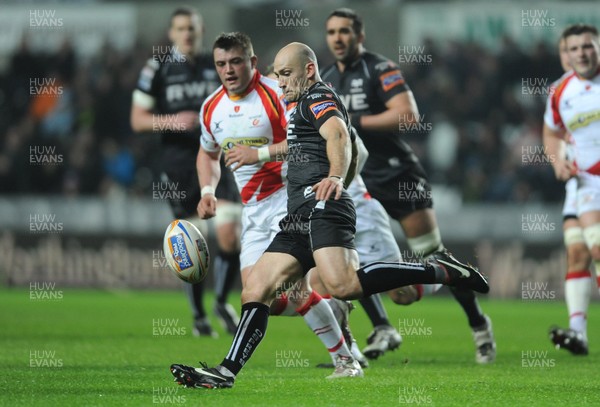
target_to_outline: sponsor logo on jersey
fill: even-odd
[[[588,126],[592,123],[600,120],[600,109],[595,111],[587,112],[575,115],[567,124],[567,128],[572,132],[578,129],[583,128]]]
[[[189,255],[189,253],[184,240],[183,234],[178,234],[169,238],[169,245],[170,243],[173,258],[175,261],[179,271],[184,270],[193,266],[193,263]]]
[[[381,75],[380,80],[383,90],[387,91],[398,85],[404,84],[404,80],[401,74],[400,70],[394,70]]]
[[[330,100],[324,100],[326,101],[321,101],[310,105],[310,108],[312,112],[316,119],[318,119],[323,116],[326,112],[330,111],[337,110],[337,107],[334,101]]]
[[[265,145],[269,143],[269,139],[266,137],[254,137],[238,138],[228,137],[230,138],[225,138],[221,144],[224,151],[226,151],[232,148],[237,144],[248,146],[253,146],[257,147]]]

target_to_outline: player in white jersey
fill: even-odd
[[[564,74],[548,101],[544,118],[544,139],[547,155],[555,158],[553,165],[557,178],[565,181],[571,178],[576,178],[576,213],[583,232],[583,238],[591,254],[597,273],[600,273],[600,66],[599,62],[600,46],[597,29],[591,25],[577,24],[564,29],[561,37],[565,43],[568,65],[574,70]],[[555,345],[570,350],[573,354],[584,355],[588,354],[586,322],[590,280],[589,271],[580,269],[578,273],[573,274],[570,280],[567,274],[566,296],[571,318],[570,324],[572,328],[567,330],[556,328],[551,331],[551,338]],[[565,138],[568,133],[572,139],[574,160],[567,160],[565,152]],[[585,263],[582,268],[588,268]]]
[[[207,98],[200,111],[200,121],[202,130],[200,151],[197,165],[201,188],[201,199],[197,209],[201,218],[206,219],[216,215],[216,200],[214,193],[220,177],[219,162],[221,151],[227,151],[237,145],[257,147],[261,160],[253,165],[228,164],[232,170],[244,205],[242,215],[241,256],[242,282],[244,286],[254,265],[279,231],[279,223],[287,212],[287,195],[285,185],[285,163],[281,161],[269,162],[271,154],[277,155],[272,145],[285,140],[287,122],[285,105],[280,99],[280,91],[276,82],[261,75],[256,68],[257,59],[249,38],[245,34],[237,32],[220,35],[214,43],[213,54],[218,75],[223,85]],[[327,348],[334,361],[340,356],[353,359],[350,351],[329,304],[308,286],[306,278],[292,285],[282,283],[278,288],[282,296],[287,292],[286,301],[276,301],[271,308],[272,313],[278,315],[285,311],[280,308],[281,302],[301,315]],[[347,369],[337,367],[330,378],[343,377]]]

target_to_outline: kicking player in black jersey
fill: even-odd
[[[351,139],[350,121],[346,110],[335,92],[321,81],[314,51],[304,44],[292,43],[280,50],[275,59],[274,70],[287,102],[299,102],[290,119],[287,132],[288,148],[288,213],[279,224],[281,229],[249,274],[242,292],[242,316],[230,350],[221,363],[213,369],[204,364],[199,368],[178,364],[171,365],[171,371],[178,383],[188,387],[207,388],[227,388],[233,386],[235,378],[265,336],[270,305],[276,295],[277,287],[298,279],[315,266],[322,283],[333,296],[342,299],[355,299],[407,285],[439,283],[463,286],[483,292],[489,291],[488,284],[475,268],[461,263],[445,252],[435,253],[427,264],[392,262],[374,262],[359,268],[358,256],[354,248],[355,218],[354,203],[344,187],[352,181],[356,168],[354,144]],[[352,377],[359,369],[358,362],[351,357],[338,357],[336,368],[347,373],[337,377]]]
[[[361,173],[369,193],[381,203],[391,217],[399,222],[406,236],[409,247],[417,255],[425,258],[444,250],[431,199],[431,188],[426,174],[414,152],[402,138],[399,132],[400,125],[419,122],[418,108],[412,93],[405,81],[397,64],[381,55],[366,50],[363,46],[365,35],[362,19],[351,9],[344,8],[332,11],[326,22],[326,38],[329,49],[336,59],[334,64],[322,70],[322,79],[337,92],[350,113],[352,125],[356,128],[369,153],[369,157]],[[496,353],[491,321],[481,310],[473,291],[461,287],[452,287],[450,290],[467,315],[476,346],[476,362],[487,363],[494,361]],[[362,352],[368,357],[376,357],[399,344],[399,334],[389,323],[380,298],[375,296],[361,301],[375,328],[368,340],[368,345]],[[420,298],[420,292],[415,288],[411,287],[403,290],[403,303],[410,303]]]
[[[220,84],[211,56],[201,54],[197,51],[201,43],[202,25],[201,17],[195,10],[188,8],[178,8],[170,16],[169,38],[172,43],[171,47],[157,47],[141,72],[133,97],[131,116],[131,127],[138,132],[152,131],[161,133],[163,174],[161,179],[168,187],[171,207],[175,218],[188,218],[196,216],[197,206],[200,200],[200,190],[196,166],[196,160],[200,145],[199,111],[203,102]],[[226,302],[227,295],[240,272],[238,227],[241,211],[238,194],[230,171],[223,171],[222,186],[216,193],[222,206],[219,211],[221,218],[216,220],[217,240],[220,247],[214,263],[216,296],[215,313],[229,333],[235,333],[238,317],[233,307]],[[208,320],[203,304],[204,283],[185,284],[194,317],[194,335],[217,337]]]

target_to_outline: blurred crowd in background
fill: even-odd
[[[112,195],[152,197],[152,183],[160,179],[160,145],[158,134],[134,134],[129,123],[131,95],[143,64],[150,56],[147,47],[136,47],[130,52],[120,52],[107,45],[94,59],[80,60],[67,40],[58,53],[32,53],[25,38],[18,51],[11,57],[8,68],[0,77],[0,190],[5,194],[61,194],[67,196],[108,196]],[[564,189],[554,178],[551,166],[541,156],[542,119],[547,93],[522,85],[535,77],[548,85],[562,75],[556,50],[542,43],[525,50],[509,38],[505,38],[500,52],[493,53],[479,45],[470,43],[437,44],[426,40],[424,44],[429,63],[401,65],[404,75],[416,98],[423,125],[404,135],[424,164],[432,182],[454,187],[466,202],[557,202],[563,199]],[[43,146],[61,162],[50,165],[37,165],[30,160]],[[58,88],[61,92],[38,92],[42,86]],[[53,78],[49,83],[33,82],[32,78]],[[399,55],[385,55],[396,61]]]

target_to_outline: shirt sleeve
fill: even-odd
[[[328,93],[316,93],[309,96],[302,104],[304,105],[304,112],[303,116],[316,128],[317,132],[323,124],[331,117],[338,117],[345,122],[344,116],[332,94]]]
[[[374,70],[374,75],[371,76],[376,82],[376,87],[378,96],[384,103],[386,102],[396,95],[409,90],[409,88],[400,70],[399,66],[390,61],[384,61],[375,65]]]
[[[544,116],[544,122],[551,130],[556,131],[563,129],[564,127],[560,113],[559,108],[559,97],[555,91],[558,87],[558,83],[556,82],[551,85],[551,91],[546,103],[546,106]]]
[[[201,129],[200,142],[201,146],[205,151],[212,152],[218,152],[221,148],[220,144],[216,140],[210,128],[210,123],[207,123],[204,119],[204,114],[206,106],[205,102],[200,109],[199,118],[200,125]]]
[[[160,76],[158,73],[160,66],[159,62],[153,59],[149,59],[141,70],[136,87],[133,95],[134,103],[149,110],[155,107],[157,98],[159,98],[161,85],[160,80]]]

